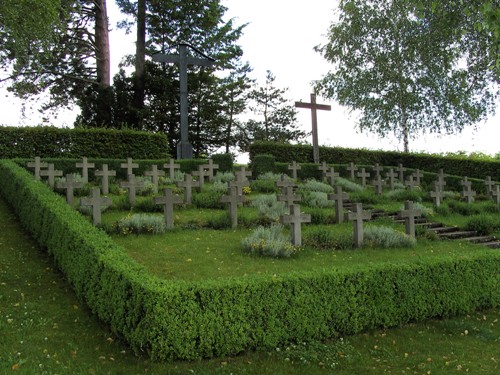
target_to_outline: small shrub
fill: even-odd
[[[163,217],[155,215],[136,214],[128,216],[120,220],[113,225],[115,232],[125,235],[130,234],[138,234],[142,233],[149,234],[159,234],[164,233],[166,229],[166,225]]]
[[[135,202],[134,205],[134,210],[140,211],[143,212],[163,212],[163,206],[154,204],[154,199],[151,197],[137,197]]]
[[[410,200],[416,202],[421,202],[422,200],[422,191],[415,189],[411,190],[405,189],[396,189],[394,190],[387,191],[383,194],[385,198],[386,198],[393,201],[403,201]]]
[[[223,172],[229,172],[232,170],[233,166],[233,156],[229,153],[223,153],[219,154],[213,154],[211,158],[212,158],[214,164],[217,164],[219,167],[218,171]]]
[[[431,216],[434,214],[434,210],[431,208],[427,207],[422,204],[418,202],[414,202],[413,205],[413,209],[418,210],[419,210],[421,214],[420,216],[426,218]],[[403,210],[405,206],[401,206],[401,210]]]
[[[213,181],[214,183],[219,182],[225,183],[227,187],[227,183],[234,180],[235,178],[235,177],[234,173],[230,172],[218,172],[214,177]]]
[[[465,224],[465,230],[476,231],[481,235],[489,235],[500,229],[500,218],[496,215],[481,214],[470,217]]]
[[[268,172],[274,172],[275,164],[275,158],[273,155],[265,154],[259,154],[254,157],[252,161],[252,170],[255,177],[257,177],[262,174]]]
[[[143,176],[136,176],[135,179],[137,183],[138,183],[142,182],[144,186],[141,188],[137,189],[137,194],[139,195],[146,196],[151,195],[157,193],[157,187],[153,184],[152,179],[151,177]]]
[[[220,201],[221,197],[225,194],[215,191],[205,191],[198,193],[194,193],[192,197],[192,204],[199,208],[204,208],[223,209],[226,205]]]
[[[298,192],[302,194],[304,192],[315,192],[332,193],[334,192],[334,188],[330,185],[316,180],[311,179],[299,185]]]
[[[446,216],[451,214],[451,210],[447,203],[442,203],[439,207],[435,207],[434,209],[435,213],[439,215]]]
[[[264,217],[268,218],[272,221],[278,221],[280,216],[288,213],[287,209],[284,202],[278,202],[275,194],[270,194],[268,195],[259,195],[254,198],[251,202],[251,206],[256,208],[259,214]]]
[[[169,176],[163,177],[163,176],[159,178],[159,183],[163,185],[170,185],[178,183],[176,182],[181,182],[185,179],[184,178],[185,173],[179,170],[175,170],[174,173],[174,177],[172,180]]]
[[[267,180],[276,182],[280,180],[281,179],[281,175],[276,173],[271,172],[267,172],[260,175],[259,175],[257,179],[262,180]]]
[[[352,248],[352,236],[346,233],[338,234],[332,231],[331,229],[323,227],[316,227],[304,233],[303,238],[303,242],[305,246],[311,247],[316,249],[329,250],[334,250],[347,249]]]
[[[311,215],[311,224],[320,224],[318,225],[325,224],[333,224],[334,222],[334,214],[333,210],[329,210],[318,208],[314,208],[307,210],[307,213]]]
[[[383,226],[373,226],[367,225],[364,230],[364,246],[369,247],[395,248],[398,247],[413,247],[416,243],[415,239],[403,233],[391,228]]]
[[[222,195],[223,195],[228,192],[228,184],[224,182],[220,181],[213,181],[215,182],[209,184],[205,184],[203,188],[203,191],[207,192],[211,192],[218,193]]]
[[[264,180],[259,179],[255,180],[250,183],[250,187],[252,191],[262,193],[274,193],[276,194],[279,190],[277,186],[276,187],[276,182],[272,180]]]
[[[359,192],[364,190],[364,188],[360,185],[354,182],[344,178],[338,177],[335,180],[335,185],[340,186],[342,187],[344,191],[349,192]]]
[[[350,194],[350,201],[352,202],[356,202],[366,204],[376,204],[380,202],[381,198],[374,193],[376,192],[369,190],[362,190],[364,191],[354,192]]]
[[[312,191],[310,192],[304,192],[302,196],[302,203],[307,206],[313,208],[324,208],[333,207],[334,201],[328,199],[328,194],[323,192],[317,191]]]
[[[448,202],[449,209],[450,207],[451,212],[466,216],[476,215],[481,213],[481,210],[479,206],[475,204],[470,204],[468,203],[455,200],[452,200]]]
[[[229,213],[225,212],[225,213],[213,215],[212,216],[211,214],[207,220],[207,227],[218,230],[223,229],[231,228],[232,223],[231,220]]]
[[[242,240],[243,251],[250,254],[273,257],[289,257],[298,251],[298,248],[294,247],[283,233],[284,227],[280,224],[274,224],[269,227],[264,227],[260,226],[255,230],[253,231],[251,235]]]

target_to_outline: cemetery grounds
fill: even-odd
[[[335,337],[325,341],[290,343],[286,346],[249,351],[233,357],[188,362],[158,363],[134,354],[79,302],[51,260],[22,230],[8,206],[2,201],[0,205],[0,245],[5,253],[1,256],[0,297],[2,312],[0,319],[0,369],[6,373],[151,373],[248,373],[296,374],[307,373],[405,373],[432,374],[462,372],[493,374],[498,371],[500,326],[500,309],[496,308],[442,320],[432,320],[390,329],[379,329],[351,336]],[[412,247],[383,248],[373,243],[359,249],[352,249],[352,222],[332,225],[333,207],[300,207],[311,216],[313,223],[303,225],[303,246],[289,258],[263,257],[242,252],[241,241],[252,233],[259,224],[269,225],[274,220],[260,213],[249,202],[238,208],[238,227],[232,230],[226,208],[209,194],[194,194],[198,206],[174,208],[174,227],[162,234],[134,233],[135,227],[119,226],[120,221],[140,212],[163,218],[160,207],[150,204],[152,195],[159,195],[154,188],[139,193],[135,207],[129,207],[126,191],[112,184],[110,195],[114,207],[103,212],[101,226],[134,259],[158,277],[185,281],[254,277],[280,279],[284,274],[335,267],[354,270],[365,265],[378,263],[409,264],[427,258],[491,251],[480,245],[458,240],[452,241],[440,240],[422,230],[417,230],[417,243]],[[369,203],[372,208],[396,211],[401,209],[409,193],[402,193],[399,199],[378,197],[368,188],[350,196]],[[467,216],[452,212],[432,212],[432,203],[423,198],[423,206],[429,209],[429,219],[463,227],[467,223]],[[245,191],[248,202],[260,195],[272,194],[272,182],[258,182]],[[404,226],[387,218],[380,218],[369,225],[388,227],[403,233]],[[480,215],[488,215],[483,208],[491,206],[485,199],[471,204]],[[320,241],[326,231],[334,234],[324,242]],[[424,192],[410,193],[411,197],[424,197]],[[322,248],[322,244],[337,246],[335,250]],[[175,185],[167,184],[178,193],[182,193]],[[206,192],[216,183],[207,183]],[[81,197],[76,197],[74,204],[76,208]],[[494,229],[493,233],[499,238],[499,229]],[[332,243],[331,238],[342,239]]]

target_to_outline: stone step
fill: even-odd
[[[491,243],[498,242],[497,240],[496,242],[496,237],[492,236],[474,236],[476,237],[472,237],[464,238],[464,240],[476,243]]]
[[[438,234],[443,233],[454,232],[459,231],[459,227],[455,226],[451,227],[441,226],[443,227],[439,227],[429,228],[430,231],[433,231],[437,233]]]
[[[495,241],[491,242],[487,242],[481,244],[492,249],[500,249],[500,241]]]
[[[421,226],[425,227],[429,229],[433,228],[437,228],[444,227],[444,226],[442,223],[438,222],[424,222],[420,223],[417,223],[416,226]]]
[[[438,234],[440,238],[453,239],[465,239],[469,237],[472,237],[477,236],[477,232],[473,231],[454,231],[452,232],[443,232]]]

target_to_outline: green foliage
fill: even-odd
[[[250,186],[251,190],[255,192],[262,193],[278,193],[279,189],[276,185],[276,181],[270,180],[257,179],[252,181],[251,180]]]
[[[477,231],[481,235],[489,235],[500,229],[500,218],[498,215],[486,214],[480,214],[469,217],[465,225],[465,230]]]
[[[118,158],[151,159],[166,158],[168,150],[166,136],[162,134],[157,134],[127,130],[93,129],[75,129],[48,127],[6,127],[0,126],[0,158],[31,158],[38,156],[45,158],[80,158],[84,156],[91,158]]]
[[[193,193],[192,198],[192,204],[200,208],[208,208],[223,209],[226,205],[220,201],[221,198],[224,194],[224,192],[216,191],[204,191],[197,193]],[[227,191],[227,187],[225,190]]]
[[[316,191],[304,191],[300,194],[302,194],[302,204],[312,208],[324,208],[333,207],[334,201],[328,199],[328,194],[324,192]]]
[[[287,209],[284,202],[278,202],[275,194],[263,195],[262,194],[254,197],[251,202],[251,206],[256,208],[259,214],[264,217],[268,218],[273,221],[278,221],[281,215],[284,215],[288,213]]]
[[[178,182],[182,182],[184,179],[184,177],[185,173],[179,170],[175,170],[174,174],[174,178],[172,180],[169,176],[161,177],[160,178],[159,182],[166,185],[175,184]]]
[[[302,193],[303,192],[314,192],[333,193],[335,189],[331,186],[325,183],[315,180],[307,180],[307,181],[299,185],[298,191]]]
[[[233,172],[218,172],[214,177],[213,181],[214,183],[219,182],[227,183],[234,180],[235,178],[235,176]]]
[[[327,250],[335,250],[352,249],[352,235],[349,233],[338,233],[331,230],[331,228],[319,226],[312,228],[303,234],[303,242],[304,246],[309,247],[316,249]]]
[[[123,235],[134,234],[159,234],[164,233],[166,229],[166,225],[163,217],[156,215],[137,214],[133,214],[122,219],[117,222],[113,225],[113,229],[118,233]]]
[[[213,182],[214,183],[206,184],[204,185],[203,190],[205,192],[211,192],[218,193],[222,195],[228,192],[228,183],[218,179]]]
[[[251,165],[252,172],[254,178],[258,178],[262,174],[269,172],[275,172],[275,156],[268,154],[260,154],[255,156],[252,160]]]
[[[345,178],[339,177],[338,176],[335,180],[335,184],[342,187],[343,191],[350,192],[360,192],[364,190],[363,186],[360,185],[356,183]]]
[[[453,200],[448,202],[448,206],[451,211],[451,212],[461,214],[459,215],[469,216],[479,214],[481,213],[481,208],[476,204],[470,204],[465,202]]]
[[[384,191],[383,195],[386,199],[394,201],[404,201],[409,200],[415,202],[421,202],[424,194],[421,190],[417,189],[411,189],[413,190],[405,189],[396,189],[392,190]]]
[[[210,157],[213,161],[213,163],[218,165],[219,167],[217,171],[219,172],[217,173],[228,173],[233,171],[233,156],[229,153],[226,153],[222,154],[214,154]]]
[[[281,174],[279,174],[271,172],[266,172],[258,175],[257,179],[261,180],[272,181],[275,183],[281,179]]]
[[[350,201],[353,202],[361,203],[366,204],[376,204],[380,202],[381,201],[381,197],[376,195],[374,191],[372,190],[361,190],[363,191],[354,192],[350,193]]]
[[[364,229],[364,239],[363,246],[370,247],[395,248],[406,247],[413,247],[416,243],[415,238],[409,236],[401,232],[388,227],[380,226],[373,226],[367,225]]]
[[[306,213],[311,215],[311,224],[316,224],[314,225],[323,224],[333,224],[334,222],[334,214],[333,210],[329,209],[319,208],[306,208],[305,211]]]
[[[280,224],[273,224],[269,227],[265,227],[259,226],[257,229],[253,231],[251,235],[242,240],[243,251],[252,255],[257,255],[281,258],[287,258],[297,252],[298,248],[294,247],[283,233],[284,227]]]
[[[427,218],[433,215],[434,214],[434,210],[433,209],[422,204],[418,202],[414,202],[413,205],[413,209],[419,210],[421,214],[422,217]],[[402,207],[401,205],[401,210],[405,209],[404,208],[404,204]]]

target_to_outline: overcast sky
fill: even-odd
[[[263,84],[267,70],[271,70],[276,77],[276,86],[289,88],[288,97],[291,101],[308,101],[311,90],[311,82],[320,78],[330,70],[329,64],[317,53],[313,49],[316,45],[325,43],[328,26],[335,17],[334,12],[337,2],[333,0],[311,0],[307,2],[270,0],[222,0],[222,4],[228,8],[226,17],[235,19],[237,25],[248,23],[240,42],[244,52],[243,60],[249,62],[253,69],[253,77]],[[347,147],[361,147],[373,149],[402,150],[402,143],[393,137],[386,137],[382,139],[370,134],[358,134],[355,129],[355,116],[349,116],[348,110],[331,101],[318,97],[318,102],[332,105],[332,112],[318,111],[318,129],[320,145]],[[500,152],[499,136],[500,132],[498,124],[500,117],[496,116],[483,124],[479,124],[477,129],[470,128],[458,136],[423,136],[410,142],[411,151],[443,152],[463,150],[468,152],[477,151],[493,154]],[[112,30],[110,38],[112,56],[111,65],[113,72],[117,71],[118,64],[123,54],[134,52],[134,43],[133,36],[125,37],[122,31],[116,29],[116,23],[121,17],[113,1],[108,0],[110,24]],[[21,124],[27,126],[39,124],[40,120],[36,112],[27,111],[28,117],[20,120],[19,103],[6,94],[2,102],[3,115],[0,123],[11,125]],[[53,123],[59,126],[71,126],[77,110],[62,112]],[[304,129],[310,131],[311,124],[310,111],[305,109],[299,109],[299,122]]]

